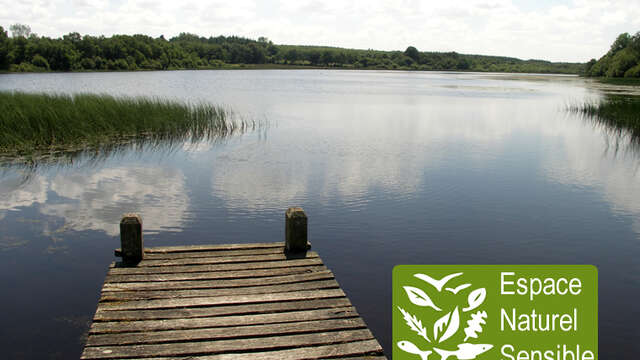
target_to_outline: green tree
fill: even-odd
[[[610,49],[610,54],[613,55],[619,51],[623,50],[625,48],[629,45],[631,38],[631,36],[627,33],[621,33],[617,38],[612,45]]]
[[[298,60],[298,53],[296,49],[294,48],[290,48],[292,49],[287,50],[284,56],[284,59],[290,64]]]
[[[584,73],[586,75],[590,75],[593,67],[596,64],[597,60],[592,58],[589,62],[586,63]]]
[[[12,45],[9,54],[9,59],[12,64],[20,64],[26,61],[26,49],[28,42],[27,38],[21,37],[17,37],[12,40]]]
[[[606,73],[606,76],[613,77],[620,77],[624,76],[625,72],[637,64],[637,60],[630,49],[624,48],[616,53],[612,58]]]
[[[413,46],[409,46],[404,52],[404,55],[412,59],[412,60],[417,62],[419,58],[420,54],[418,50],[414,47]]]
[[[31,61],[31,63],[35,66],[46,70],[50,70],[50,66],[48,62],[45,58],[38,54],[36,54]]]
[[[12,33],[12,37],[15,38],[21,37],[26,38],[28,38],[31,33],[31,29],[30,26],[22,24],[17,23],[10,26],[10,29]]]
[[[0,69],[5,70],[9,68],[9,40],[6,32],[2,26],[0,26]]]
[[[625,72],[624,77],[640,77],[640,64],[638,64],[636,65]]]
[[[96,69],[96,64],[94,60],[91,58],[85,57],[81,60],[80,64],[83,69],[88,70],[92,70]]]

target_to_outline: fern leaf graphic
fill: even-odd
[[[414,315],[410,314],[402,308],[398,307],[398,309],[402,312],[405,321],[408,326],[419,335],[424,338],[427,342],[431,342],[427,335],[427,329],[423,326],[421,321]]]
[[[487,314],[486,311],[479,311],[471,315],[472,319],[467,321],[468,326],[463,330],[466,335],[464,341],[467,341],[468,338],[478,338],[478,333],[482,332],[482,325],[486,323],[485,318],[487,318]]]

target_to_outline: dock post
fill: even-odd
[[[138,214],[128,213],[123,215],[120,225],[121,252],[123,263],[129,265],[135,265],[143,259],[144,255],[144,251],[142,227],[142,219]]]
[[[285,216],[285,251],[289,253],[298,253],[307,251],[308,247],[307,234],[307,217],[303,209],[298,207],[292,207],[287,209]]]

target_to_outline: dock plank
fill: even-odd
[[[159,320],[149,320],[118,322],[94,322],[89,331],[91,334],[104,333],[133,332],[187,329],[228,326],[253,325],[275,323],[306,321],[355,317],[359,316],[354,307],[338,308],[285,312],[269,314],[259,314],[224,316],[201,318],[181,319]]]
[[[366,324],[359,318],[346,318],[344,319],[335,319],[286,323],[262,324],[251,326],[240,326],[181,330],[174,330],[131,333],[97,334],[89,338],[86,346],[124,345],[133,344],[147,344],[184,341],[225,339],[230,338],[240,338],[254,336],[260,336],[290,334],[351,329],[366,328]]]
[[[279,253],[277,254],[253,255],[240,256],[222,257],[192,258],[166,259],[158,260],[144,260],[137,265],[140,267],[176,266],[179,265],[199,265],[210,264],[233,263],[260,262],[262,261],[287,260],[286,255]],[[310,252],[306,255],[309,257],[319,257],[315,252]]]
[[[252,249],[230,250],[205,251],[187,252],[176,252],[146,253],[144,258],[148,260],[163,259],[197,258],[209,257],[238,256],[258,255],[275,254],[280,254],[283,252],[278,248],[266,248],[262,249]]]
[[[145,248],[145,253],[165,253],[188,252],[208,251],[223,250],[255,249],[274,248],[282,249],[284,246],[284,242],[266,242],[262,243],[248,243],[226,244],[217,244],[195,245],[177,246],[155,247]]]
[[[338,297],[346,296],[341,289],[322,290],[315,290],[292,292],[285,292],[249,295],[231,296],[201,297],[191,298],[168,299],[115,302],[104,302],[99,305],[105,310],[124,310],[174,308],[221,305],[242,304],[286,301],[308,299],[316,299]]]
[[[339,284],[332,278],[329,280],[324,280],[303,282],[290,284],[259,286],[235,288],[203,289],[169,290],[164,289],[160,290],[130,291],[106,291],[102,293],[100,301],[114,301],[137,300],[160,299],[199,297],[211,297],[233,295],[238,295],[261,294],[276,292],[291,292],[304,290],[325,289],[339,288]]]
[[[319,345],[341,343],[363,340],[369,340],[374,337],[368,329],[335,331],[296,335],[285,335],[270,337],[209,341],[187,342],[163,344],[153,344],[122,346],[98,346],[85,348],[85,356],[96,359],[112,359],[126,357],[161,356],[178,356],[210,354],[243,351],[257,351],[276,348],[301,346],[306,345]]]
[[[348,307],[352,305],[348,298],[342,297],[340,298],[334,298],[310,300],[302,300],[281,302],[254,304],[233,305],[204,307],[189,307],[173,309],[143,310],[105,310],[98,308],[94,317],[94,321],[123,321],[140,320],[183,319],[201,317],[205,317],[261,313],[273,313],[286,311],[303,310],[309,310],[327,308]]]
[[[215,264],[199,265],[174,266],[162,267],[115,267],[115,263],[112,263],[109,273],[115,275],[138,274],[153,274],[176,273],[205,272],[230,271],[264,269],[287,268],[293,268],[299,266],[303,266],[322,265],[322,260],[316,256],[316,258],[294,259],[290,260],[284,259],[273,261],[267,261],[248,263]]]
[[[144,259],[132,267],[124,267],[119,263],[111,264],[103,286],[99,302],[81,359],[209,359],[279,359],[364,358],[385,359],[382,349],[339,285],[331,271],[325,267],[317,253],[311,251],[293,256],[284,254],[284,243],[255,243],[144,248]]]
[[[274,276],[300,274],[328,270],[324,265],[313,265],[311,266],[306,266],[288,267],[263,269],[216,271],[186,272],[172,273],[129,274],[118,274],[113,272],[114,269],[110,270],[105,280],[105,284],[114,283],[139,282],[164,281],[195,280],[237,279],[242,278],[257,278]]]
[[[257,286],[294,283],[315,280],[334,279],[333,272],[327,270],[299,274],[265,277],[233,279],[218,279],[217,281],[203,280],[160,281],[109,283],[105,283],[102,291],[146,290],[173,289],[188,289],[225,288],[236,287]]]
[[[291,349],[263,352],[238,353],[214,355],[202,355],[197,357],[197,360],[256,360],[254,359],[267,360],[308,360],[334,358],[348,358],[369,359],[387,359],[382,355],[382,349],[377,340],[368,340],[322,346],[302,347]],[[196,360],[191,357],[157,357],[152,359],[155,360],[166,360],[185,359]],[[138,358],[141,360],[152,360],[151,358]]]

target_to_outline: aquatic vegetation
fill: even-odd
[[[205,103],[190,104],[164,99],[141,97],[116,97],[108,95],[88,94],[67,95],[59,94],[34,94],[18,92],[0,92],[0,154],[22,155],[40,152],[73,151],[91,148],[112,147],[116,144],[142,142],[146,145],[170,142],[175,143],[213,139],[255,126],[253,122],[235,119],[231,110]]]
[[[630,133],[632,137],[640,139],[640,97],[636,96],[609,96],[601,100],[586,102],[582,104],[575,104],[568,107],[570,111],[582,114],[596,121],[600,124],[607,126],[611,130],[626,131]]]

